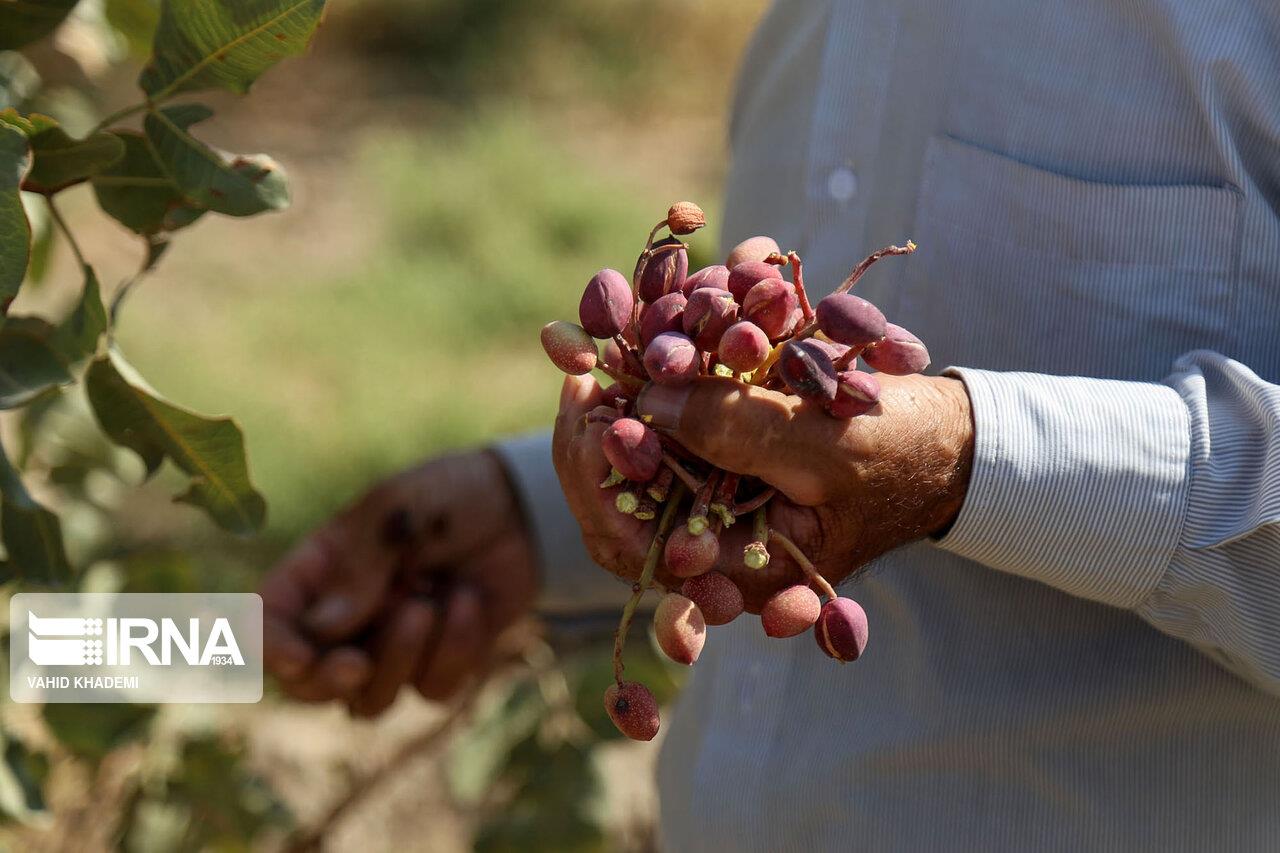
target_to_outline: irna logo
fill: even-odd
[[[16,702],[257,702],[262,696],[262,603],[258,595],[246,593],[90,593],[17,593],[10,598],[9,645],[10,695]]]
[[[207,629],[203,629],[199,618],[188,618],[184,629],[174,619],[126,618],[90,618],[40,617],[28,610],[29,647],[28,656],[32,662],[42,666],[83,666],[87,665],[132,666],[135,654],[151,666],[170,666],[176,658],[192,666],[229,665],[244,666],[244,660],[228,620],[221,617],[212,619]]]

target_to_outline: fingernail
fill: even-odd
[[[351,612],[350,602],[344,597],[334,596],[325,599],[311,609],[307,616],[307,621],[313,629],[323,631],[330,630],[343,622]]]
[[[679,426],[682,412],[692,390],[691,385],[668,386],[649,383],[641,392],[636,401],[636,410],[642,421],[656,429],[664,431],[675,431]]]
[[[582,394],[581,390],[585,383],[585,377],[567,374],[563,383],[560,398],[560,407],[565,408],[572,403],[575,403]]]

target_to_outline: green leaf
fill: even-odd
[[[192,223],[205,213],[205,209],[183,195],[177,185],[162,169],[150,144],[142,134],[130,131],[119,131],[115,133],[124,145],[125,151],[123,158],[92,178],[91,182],[100,207],[131,231],[147,236],[167,231],[175,231]]]
[[[243,94],[261,74],[281,59],[304,51],[320,21],[326,0],[167,0],[162,6],[160,23],[155,36],[152,59],[140,75],[139,84],[155,103],[179,92],[212,88],[221,88]]]
[[[602,830],[591,814],[590,805],[599,792],[599,778],[588,747],[567,741],[544,743],[539,737],[529,737],[514,747],[508,762],[506,783],[515,788],[514,796],[485,819],[478,828],[472,847],[478,853],[501,853],[522,851],[554,851],[558,853],[603,853],[608,847]]]
[[[127,704],[89,704],[49,703],[41,710],[44,721],[55,738],[73,754],[96,763],[118,746],[144,738],[147,734],[156,712],[155,706]]]
[[[31,751],[21,742],[6,735],[3,739],[4,747],[4,761],[0,765],[0,815],[21,821],[26,821],[45,809],[43,787],[49,771],[48,757],[44,754]]]
[[[92,268],[84,267],[85,282],[79,302],[68,317],[57,328],[37,316],[9,316],[0,323],[0,409],[10,409],[24,406],[49,389],[69,382],[73,379],[68,368],[81,362],[96,353],[99,340],[107,325],[106,312],[101,300],[99,286]]]
[[[512,747],[524,738],[532,736],[546,712],[546,705],[536,684],[525,679],[512,684],[506,696],[492,697],[483,705],[474,723],[458,734],[450,745],[445,762],[445,778],[452,796],[459,801],[471,805],[478,804],[502,772]]]
[[[101,298],[100,287],[93,268],[86,265],[83,270],[85,280],[80,299],[74,309],[58,327],[51,340],[54,349],[70,364],[74,365],[96,354],[101,336],[107,329],[107,313]]]
[[[177,407],[160,397],[143,382],[116,351],[94,361],[86,373],[86,388],[93,411],[105,433],[116,443],[135,451],[143,460],[149,473],[153,473],[166,456],[192,478],[190,489],[176,499],[202,508],[223,528],[243,535],[258,531],[265,521],[266,503],[250,482],[242,432],[230,418],[207,418]]]
[[[0,49],[18,48],[45,36],[56,28],[76,4],[77,0],[0,0]]]
[[[107,21],[113,29],[125,39],[133,56],[144,59],[150,54],[152,39],[160,19],[160,3],[156,0],[106,0],[104,12]]]
[[[72,138],[54,119],[38,114],[25,117],[12,108],[0,112],[0,122],[22,131],[28,138],[34,163],[22,184],[22,189],[45,194],[49,194],[87,179],[119,160],[124,155],[124,143],[111,132],[100,131],[80,140]]]
[[[71,568],[65,553],[59,520],[55,515],[37,503],[27,490],[20,476],[0,447],[0,533],[8,558],[0,577],[6,580],[16,577],[33,583],[53,584],[65,581],[71,577]]]
[[[287,207],[289,203],[287,180],[283,170],[267,155],[227,155],[208,146],[191,136],[188,127],[211,117],[212,111],[205,106],[192,104],[166,108],[149,113],[145,121],[145,130],[163,170],[188,198],[211,210],[230,216],[246,216]]]
[[[0,313],[7,313],[8,306],[19,291],[30,256],[30,227],[21,201],[20,186],[31,165],[30,149],[25,134],[9,125],[0,123]]]
[[[55,327],[40,318],[24,316],[9,316],[0,325],[0,409],[21,408],[48,388],[70,382],[72,378],[65,361],[52,342],[56,332]]]

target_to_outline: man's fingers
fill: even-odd
[[[439,701],[450,697],[482,663],[488,655],[492,640],[481,606],[481,598],[473,588],[463,585],[449,599],[439,639],[430,657],[424,658],[415,682],[418,691],[427,699]]]
[[[559,471],[567,463],[569,447],[575,435],[575,429],[579,421],[592,409],[601,404],[602,390],[594,378],[589,375],[579,376],[569,375],[563,380],[553,437],[552,449],[554,463]]]
[[[318,702],[346,698],[360,689],[368,679],[372,670],[372,663],[365,651],[349,646],[340,646],[329,651],[315,663],[302,679],[280,682],[283,688],[290,696],[301,701]]]
[[[309,537],[298,544],[275,565],[264,579],[260,587],[260,592],[265,610],[287,617],[294,617],[301,614],[324,582],[329,570],[329,556],[315,537]]]
[[[402,556],[400,551],[388,547],[364,530],[352,525],[321,531],[316,537],[323,537],[322,546],[333,555],[333,563],[324,591],[307,609],[302,617],[303,624],[311,634],[323,641],[332,642],[346,639],[358,633],[380,609],[386,590]]]
[[[830,491],[823,479],[839,471],[825,460],[846,428],[846,423],[829,417],[817,408],[781,394],[726,378],[707,377],[682,386],[647,385],[637,400],[637,411],[651,426],[670,435],[695,454],[724,469],[764,479],[801,504],[819,503]]]
[[[315,660],[316,651],[303,635],[297,631],[293,622],[268,610],[264,610],[263,627],[263,642],[264,664],[268,670],[282,679],[293,680],[300,678]]]
[[[393,703],[401,686],[409,682],[419,665],[419,661],[426,653],[436,616],[436,609],[428,603],[414,599],[406,599],[387,617],[374,647],[373,671],[361,691],[350,702],[351,712],[359,716],[372,717],[383,712]]]

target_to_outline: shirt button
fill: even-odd
[[[851,168],[841,166],[832,170],[828,176],[827,189],[830,196],[838,202],[846,202],[857,193],[857,176]]]

